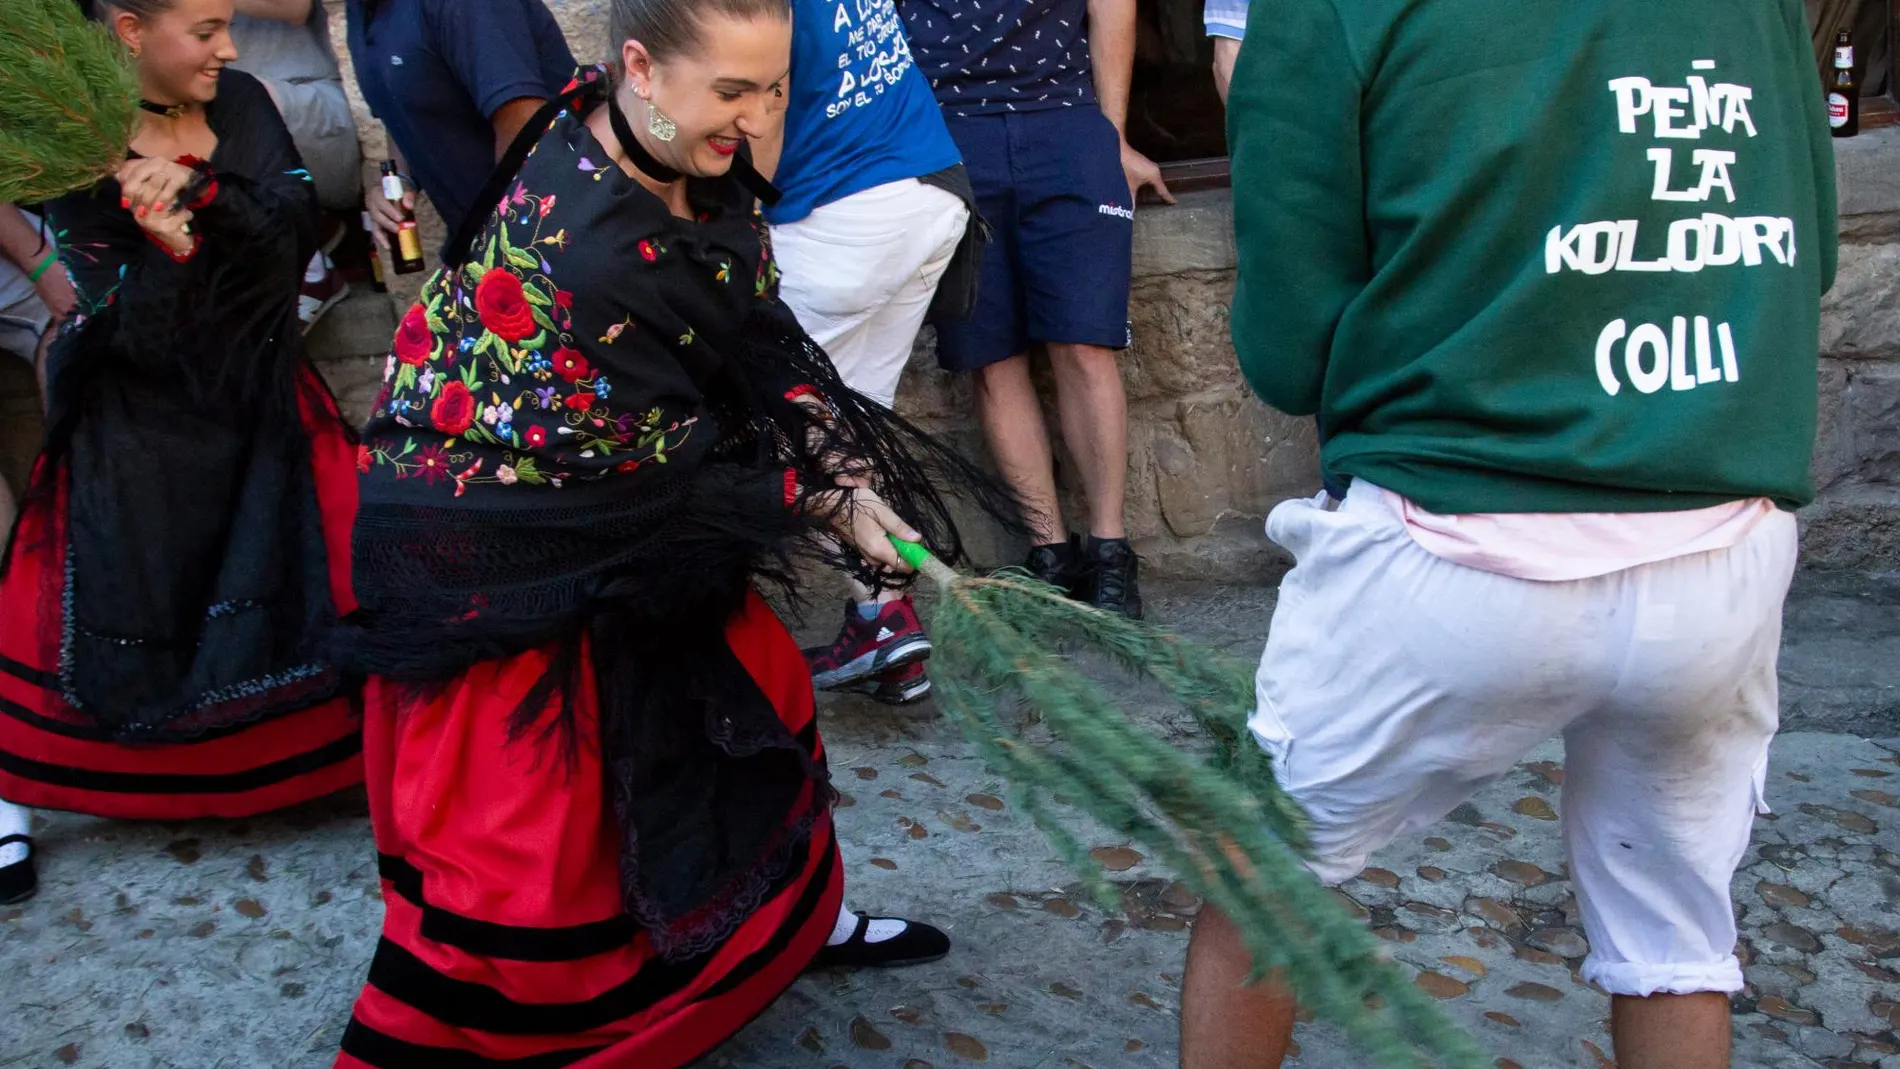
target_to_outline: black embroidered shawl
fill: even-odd
[[[315,245],[316,197],[288,132],[261,82],[227,67],[206,116],[219,144],[204,170],[210,200],[194,210],[201,247],[187,262],[176,262],[123,209],[116,180],[52,201],[46,208],[80,296],[80,309],[53,344],[48,432],[29,502],[67,491],[64,581],[46,588],[44,620],[59,620],[57,687],[75,732],[125,741],[162,741],[194,737],[312,704],[338,692],[343,680],[322,653],[336,616],[299,401],[303,349],[296,309],[300,278]]]

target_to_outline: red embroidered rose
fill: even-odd
[[[466,432],[473,424],[476,414],[476,402],[469,388],[459,380],[452,380],[444,385],[431,407],[430,418],[436,428],[446,434],[454,436]]]
[[[476,306],[483,326],[504,340],[513,343],[528,337],[536,328],[530,307],[524,295],[521,280],[510,271],[497,268],[484,275],[476,290]]]
[[[562,347],[556,351],[551,360],[553,368],[562,379],[570,383],[576,382],[592,374],[591,366],[579,351],[568,347]]]
[[[546,444],[546,432],[541,426],[530,426],[525,433],[525,440],[530,448],[540,448]]]
[[[596,402],[596,395],[592,393],[576,393],[565,399],[566,408],[579,412],[585,412]]]
[[[433,348],[434,341],[423,305],[417,303],[410,308],[404,316],[395,335],[393,346],[394,353],[402,363],[412,366],[421,366],[428,360]]]
[[[574,296],[571,291],[557,290],[555,298],[555,302],[558,307],[571,310],[573,303]]]
[[[650,240],[642,240],[638,246],[639,251],[643,258],[649,262],[657,260],[657,248]]]
[[[372,453],[366,445],[359,444],[357,454],[357,468],[360,474],[367,474],[372,464]]]

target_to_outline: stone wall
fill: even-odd
[[[1889,127],[1836,143],[1842,242],[1837,283],[1824,300],[1821,336],[1820,407],[1814,473],[1818,497],[1804,513],[1804,550],[1810,565],[1891,569],[1900,566],[1900,128]]]
[[[1216,192],[1185,196],[1175,207],[1143,209],[1137,216],[1132,322],[1135,343],[1123,363],[1130,401],[1129,524],[1151,575],[1269,581],[1285,564],[1260,533],[1260,521],[1276,501],[1317,488],[1315,443],[1310,421],[1275,414],[1252,397],[1239,376],[1228,339],[1227,311],[1235,265],[1229,196]],[[1823,305],[1820,425],[1814,465],[1820,497],[1803,516],[1807,563],[1817,567],[1900,568],[1900,129],[1886,129],[1838,144],[1842,245],[1840,279]],[[359,418],[373,398],[385,348],[411,277],[389,300],[366,294],[344,303],[311,336],[313,351],[352,418]],[[898,398],[900,410],[980,456],[967,383],[935,369],[932,338],[926,330]],[[15,481],[24,470],[38,426],[29,385],[17,368],[0,368],[0,465]],[[549,0],[582,57],[604,50],[605,0]],[[1022,549],[986,528],[978,537],[979,559],[998,563],[1015,559]],[[369,168],[386,154],[380,127],[360,111]],[[330,0],[347,83],[354,84],[341,43],[341,5]],[[441,223],[425,212],[424,226],[430,248],[440,243]]]

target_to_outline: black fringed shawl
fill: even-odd
[[[56,643],[58,714],[82,736],[140,742],[184,740],[306,706],[335,694],[345,683],[324,654],[336,616],[299,398],[305,365],[297,311],[298,284],[315,245],[316,199],[293,142],[262,84],[228,67],[205,114],[219,144],[190,196],[210,198],[193,210],[201,247],[187,262],[178,263],[133,220],[113,179],[46,205],[82,304],[51,349],[48,432],[28,502],[44,502],[66,486],[64,581],[44,588],[42,619],[62,621]],[[20,546],[14,552],[44,552],[54,547]]]
[[[806,511],[839,456],[872,475],[880,491],[948,557],[960,554],[955,530],[931,479],[975,490],[981,505],[1004,515],[1005,503],[964,463],[879,406],[850,392],[776,295],[776,274],[750,194],[733,178],[688,180],[695,219],[681,219],[613,162],[581,120],[607,98],[604,75],[585,71],[536,141],[485,225],[464,227],[465,262],[437,272],[402,322],[366,436],[353,577],[364,612],[352,642],[355,663],[370,673],[427,686],[482,660],[551,646],[556,665],[515,713],[522,732],[557,699],[568,745],[599,746],[623,834],[624,904],[664,956],[677,959],[713,948],[782,883],[830,795],[826,768],[811,762],[726,644],[723,628],[757,582],[791,585],[793,545],[819,526]],[[571,738],[576,672],[593,671],[601,694],[601,738]],[[832,414],[821,421],[800,400],[821,397]]]

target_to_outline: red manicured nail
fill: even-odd
[[[128,198],[122,197],[121,200],[121,205],[122,209],[129,209],[131,206],[130,202]]]

